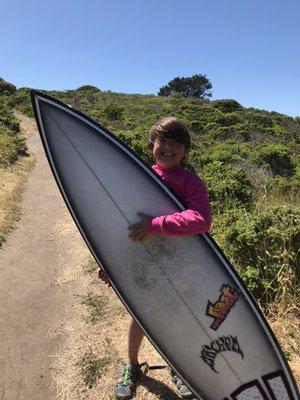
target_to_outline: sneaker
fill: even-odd
[[[175,383],[181,397],[181,398],[186,399],[194,399],[194,395],[189,389],[175,373],[174,371],[170,370],[171,376],[174,383]]]
[[[118,378],[115,390],[115,395],[117,399],[126,400],[131,399],[135,393],[137,382],[141,374],[140,365],[135,365],[133,366],[129,364],[124,364],[119,378]]]

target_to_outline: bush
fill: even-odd
[[[277,144],[267,144],[256,148],[256,150],[252,157],[252,162],[256,163],[259,165],[266,165],[271,171],[274,175],[289,177],[294,175],[296,167],[292,159],[292,153],[290,149],[283,145]]]
[[[215,161],[219,161],[228,164],[232,164],[244,159],[247,158],[251,150],[246,144],[240,143],[218,143],[217,145],[211,146],[207,149],[201,155],[202,164],[205,165],[211,162]]]
[[[264,128],[273,126],[273,122],[271,114],[260,110],[250,110],[245,113],[245,120],[250,123],[254,124],[260,127],[264,127]]]
[[[142,132],[126,131],[116,130],[115,134],[132,149],[136,152],[138,156],[142,158],[142,159],[146,164],[151,165],[153,162],[152,154],[149,150],[147,139],[147,135],[144,129],[140,131]]]
[[[30,89],[28,88],[19,88],[15,94],[7,99],[7,105],[11,108],[16,108],[21,112],[26,115],[30,117],[34,116],[33,110],[31,105],[30,96]]]
[[[279,204],[283,204],[287,203],[294,204],[300,204],[300,177],[296,176],[290,178],[278,177],[268,180],[266,183],[267,201],[277,202]]]
[[[0,166],[6,167],[14,163],[21,156],[26,154],[27,149],[26,144],[24,138],[17,135],[12,136],[10,132],[0,127]]]
[[[232,99],[225,99],[221,100],[217,100],[212,102],[213,107],[220,109],[223,112],[233,112],[239,110],[243,108],[241,104],[236,101]]]
[[[201,175],[206,183],[212,204],[214,210],[218,212],[222,211],[231,207],[243,207],[249,209],[252,201],[252,188],[244,170],[238,167],[226,164],[219,161],[215,161],[205,166],[202,170]]]
[[[113,103],[111,103],[109,104],[103,108],[103,112],[104,112],[106,118],[111,121],[119,120],[122,118],[123,112],[124,109],[117,104]]]
[[[282,296],[288,293],[292,296],[299,290],[300,271],[298,262],[300,235],[299,227],[300,219],[300,212],[290,206],[282,206],[264,210],[259,213],[255,212],[251,213],[240,210],[232,210],[217,217],[215,225],[215,235],[229,257],[237,268],[239,273],[256,298],[264,303],[273,301],[277,297]]]
[[[0,95],[10,96],[11,95],[15,93],[17,89],[16,88],[14,85],[8,82],[7,82],[2,78],[0,78]]]
[[[224,127],[227,127],[235,125],[242,122],[242,120],[240,116],[236,113],[232,113],[228,114],[225,114],[218,116],[215,120],[216,123]]]
[[[19,123],[12,113],[5,105],[3,102],[0,102],[0,127],[1,125],[6,128],[10,131],[14,133],[18,133],[20,131],[20,127]]]

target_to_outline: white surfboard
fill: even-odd
[[[128,226],[136,222],[138,211],[155,216],[176,212],[185,208],[178,199],[164,184],[161,179],[124,144],[107,130],[83,114],[60,102],[40,92],[32,91],[32,101],[40,133],[51,168],[64,199],[79,229],[94,257],[109,275],[113,288],[158,351],[198,398],[209,400],[299,400],[299,393],[285,358],[268,324],[249,293],[219,248],[208,234],[176,238],[153,236],[143,243],[131,241],[128,237]]]

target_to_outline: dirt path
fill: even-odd
[[[51,367],[52,361],[51,356],[63,341],[64,337],[53,332],[53,327],[66,318],[66,306],[76,291],[80,292],[82,288],[71,288],[66,285],[61,289],[56,282],[58,274],[68,265],[82,263],[87,255],[85,247],[68,213],[49,169],[34,122],[29,118],[19,115],[19,119],[28,136],[28,146],[35,155],[38,162],[29,177],[23,197],[23,214],[16,229],[12,231],[0,252],[0,394],[1,400],[42,400],[55,399],[56,395],[52,386]]]

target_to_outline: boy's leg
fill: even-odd
[[[143,331],[141,329],[135,320],[132,318],[129,325],[128,338],[128,363],[131,365],[137,365],[138,363],[138,354],[144,335]]]
[[[140,375],[140,369],[138,359],[138,354],[144,335],[143,331],[141,329],[134,319],[131,319],[129,326],[128,335],[128,363],[123,365],[121,374],[117,382],[115,393],[117,399],[128,400],[132,398],[135,392],[136,385]]]

